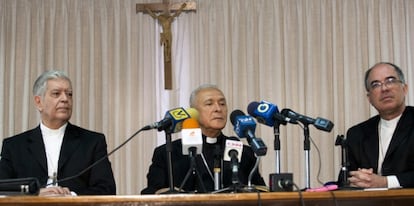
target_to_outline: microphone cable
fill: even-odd
[[[260,192],[261,194],[260,190],[257,190],[257,201],[258,205],[257,203],[258,206],[262,206],[262,202]]]
[[[318,165],[317,179],[318,183],[324,186],[324,184],[321,180],[320,177],[322,164],[321,166],[322,159],[321,161],[321,155],[320,151],[318,147],[311,137],[309,137],[310,140],[312,144],[315,148],[317,152],[319,164]],[[332,190],[328,190],[331,195],[334,202],[334,205],[337,206],[338,206],[337,198],[336,197],[333,191]]]
[[[258,156],[257,155],[255,164],[248,177],[248,188],[252,188],[253,187],[251,183],[251,180],[253,175],[259,164],[260,160],[260,156]],[[257,200],[258,206],[262,206],[262,202],[260,193],[262,192],[258,189],[256,189],[257,193]]]
[[[302,190],[297,186],[299,185],[295,184],[292,180],[291,184],[297,189],[299,196],[301,204],[301,206],[305,206],[305,202],[303,197]]]
[[[72,176],[67,177],[45,185],[44,187],[51,186],[49,185],[56,184],[66,181],[76,178],[80,176],[89,170],[93,167],[101,162],[107,158],[122,147],[131,140],[137,135],[141,132],[146,130],[150,130],[153,128],[149,125],[146,126],[140,129],[132,135],[126,140],[121,144],[115,148],[110,152],[106,155],[102,157],[89,166],[84,169],[78,173]]]
[[[309,135],[309,139],[311,143],[315,148],[317,152],[318,158],[318,164],[317,179],[318,183],[324,186],[324,184],[321,180],[320,178],[321,170],[321,162],[322,162],[321,158],[321,154],[319,148],[310,136]],[[331,195],[335,206],[338,206],[338,203],[335,195],[333,191],[331,190],[329,190],[329,192]],[[298,189],[301,200],[302,198],[303,200],[302,196],[301,191],[297,185],[293,183],[296,188]],[[303,125],[299,124],[298,125],[303,129],[304,129]],[[304,206],[304,202],[301,204]]]
[[[296,183],[291,180],[287,179],[283,180],[279,180],[278,183],[281,188],[288,188],[293,186],[297,191],[298,193],[301,204],[299,205],[304,206],[305,206],[305,202],[303,196],[302,191],[298,186]]]

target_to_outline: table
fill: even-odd
[[[204,206],[211,205],[222,205],[230,206],[235,205],[239,206],[243,205],[284,206],[294,206],[301,205],[301,201],[299,192],[269,192],[267,193],[238,193],[216,194],[179,194],[157,195],[125,195],[103,196],[54,197],[22,196],[8,196],[0,197],[0,206],[7,205],[27,206],[30,205],[42,205],[75,206],[79,205],[96,206],[115,206],[119,205],[138,206],[190,205]],[[330,205],[350,206],[389,205],[414,205],[414,189],[400,189],[396,190],[362,191],[363,190],[347,191],[321,192],[300,192],[306,206],[316,205],[321,206]]]

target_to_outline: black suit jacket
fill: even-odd
[[[15,178],[34,177],[38,178],[41,185],[45,186],[48,178],[47,161],[44,144],[39,124],[36,128],[3,140],[0,164],[0,179]],[[68,123],[64,136],[58,162],[58,180],[79,174],[83,170],[101,158],[107,155],[107,147],[104,134],[93,132]],[[60,186],[66,187],[80,195],[112,195],[116,194],[116,186],[109,160],[107,158],[78,177],[65,181],[59,183]]]
[[[214,191],[214,182],[208,171],[209,169],[213,173],[215,149],[219,146],[220,154],[223,154],[226,139],[239,140],[236,138],[232,138],[221,135],[217,138],[217,143],[213,144],[207,144],[205,135],[203,138],[203,153],[209,168],[206,167],[200,154],[196,156],[196,165],[197,171],[200,176],[207,191],[202,191],[197,176],[193,175],[186,181],[183,190],[189,192],[207,192]],[[152,162],[147,175],[147,187],[141,191],[141,194],[154,194],[160,189],[165,188],[169,188],[168,167],[167,160],[166,145],[165,144],[156,148],[153,155]],[[188,155],[183,155],[181,139],[172,142],[173,183],[176,188],[179,188],[183,181],[190,167],[190,160]],[[243,148],[242,157],[239,166],[238,176],[241,183],[246,185],[248,182],[248,175],[254,167],[256,160],[256,158],[251,148],[245,145]],[[232,185],[232,170],[228,161],[222,161],[222,171],[224,188],[228,187]],[[266,185],[259,172],[256,170],[252,178],[251,183],[255,185]]]
[[[414,187],[414,107],[407,106],[398,123],[383,162],[381,174],[385,176],[392,175],[396,175],[402,187]],[[349,129],[347,133],[346,143],[347,143],[349,166],[349,170],[353,171],[359,168],[373,168],[374,172],[378,173],[379,140],[378,127],[380,118],[378,115]]]

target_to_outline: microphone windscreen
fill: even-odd
[[[259,106],[259,102],[252,102],[248,105],[247,110],[248,114],[254,117],[257,117],[257,113],[256,115],[255,111],[258,107]]]
[[[245,115],[243,111],[239,110],[234,110],[230,115],[230,120],[233,125],[235,125],[237,120],[238,115],[239,116],[243,116]]]
[[[259,103],[260,102],[253,102],[248,105],[248,111],[249,115],[250,115],[257,119],[258,122],[272,127],[277,123],[277,125],[281,124],[286,125],[288,120],[286,117],[279,113],[279,111],[277,105],[271,103],[263,100]]]
[[[195,119],[198,120],[199,116],[199,115],[198,111],[194,108],[190,108],[192,107],[188,108],[187,107],[186,111],[189,115],[190,117]]]
[[[198,127],[200,127],[198,121],[194,118],[193,117],[191,118],[185,119],[183,122],[182,129],[200,128]]]
[[[315,121],[314,125],[317,129],[328,132],[332,132],[331,131],[334,126],[334,124],[329,120],[319,117],[317,117]]]
[[[285,109],[282,109],[280,113],[283,115],[287,117],[292,118],[290,114],[292,110],[287,108],[283,108]]]

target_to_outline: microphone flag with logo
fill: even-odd
[[[167,111],[163,119],[160,121],[147,126],[151,129],[158,129],[158,131],[163,131],[163,130],[167,133],[175,133],[181,131],[182,127],[182,124],[185,119],[192,118],[198,119],[198,112],[196,109],[192,108],[185,109],[181,107],[179,107]]]
[[[280,124],[285,125],[289,122],[290,123],[297,124],[297,122],[279,113],[278,107],[275,105],[269,102],[263,100],[264,101],[258,102],[251,102],[248,106],[247,108],[248,114],[256,118],[259,123],[264,124],[271,127],[275,126],[275,124],[279,125]]]
[[[202,132],[199,126],[198,121],[194,118],[188,118],[183,121],[181,133],[182,149],[182,154],[184,155],[188,155],[189,153],[190,148],[196,148],[196,153],[201,153],[202,151],[202,146],[203,142],[202,137]]]
[[[227,139],[225,143],[225,147],[223,160],[226,161],[231,161],[232,156],[234,157],[232,158],[237,158],[238,162],[240,162],[242,154],[243,148],[243,142],[241,141]]]

